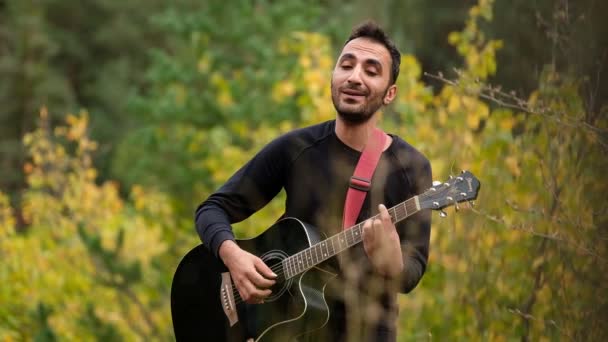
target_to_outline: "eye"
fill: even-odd
[[[353,68],[352,65],[348,64],[342,64],[341,67],[341,69],[345,70],[349,70]]]

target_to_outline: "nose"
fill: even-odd
[[[361,70],[360,66],[357,66],[353,68],[351,73],[350,74],[347,79],[347,82],[351,84],[357,84],[357,85],[362,83],[361,80]]]

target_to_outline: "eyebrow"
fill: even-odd
[[[379,69],[380,70],[382,70],[382,65],[379,60],[372,58],[367,58],[369,59],[364,60],[364,64],[371,65]],[[357,59],[355,55],[351,53],[346,53],[340,57],[339,62],[341,62],[345,60],[346,59]]]

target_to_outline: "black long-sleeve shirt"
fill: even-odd
[[[217,255],[220,244],[228,239],[234,239],[231,224],[245,219],[264,206],[284,188],[286,192],[285,216],[295,217],[318,228],[322,236],[331,236],[341,231],[344,203],[349,181],[361,153],[342,143],[335,133],[335,121],[329,121],[320,124],[292,131],[272,141],[231,177],[225,184],[198,207],[195,218],[197,231],[205,245]],[[391,135],[393,140],[388,149],[384,151],[373,176],[371,190],[367,195],[357,222],[377,214],[378,204],[384,204],[389,208],[423,192],[431,186],[432,179],[430,163],[420,152],[399,137]],[[415,288],[425,271],[428,257],[431,215],[429,210],[424,210],[396,224],[402,245],[404,268],[398,287],[383,285],[379,294],[374,296],[383,308],[393,311],[396,305],[394,298],[395,290],[406,293]],[[371,283],[369,276],[373,271],[361,243],[340,257],[339,267],[343,269],[349,265],[356,265],[359,282],[355,287],[363,293],[370,293]]]

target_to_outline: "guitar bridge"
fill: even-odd
[[[220,296],[220,301],[224,312],[231,326],[232,326],[238,322],[238,316],[235,303],[234,294],[232,290],[232,283],[229,271],[221,274],[222,279],[221,283]]]

